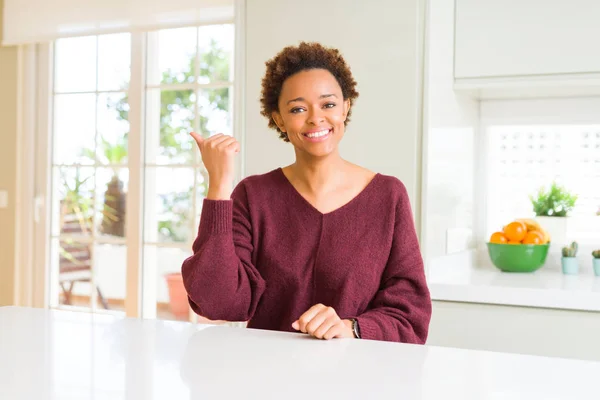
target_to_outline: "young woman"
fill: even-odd
[[[286,47],[266,64],[267,70],[262,83],[262,113],[283,140],[294,146],[295,163],[263,174],[247,177],[232,189],[235,155],[240,149],[238,142],[230,136],[218,135],[205,139],[193,132],[209,176],[209,189],[203,205],[198,235],[193,246],[194,255],[183,262],[182,272],[191,307],[198,314],[213,320],[248,321],[248,328],[303,332],[320,339],[357,338],[424,344],[427,337],[431,313],[431,302],[406,188],[397,178],[373,172],[342,159],[339,149],[358,92],[350,70],[339,52],[316,43],[303,43],[296,47]],[[380,119],[394,116],[372,116]]]

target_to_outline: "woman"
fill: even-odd
[[[431,312],[431,302],[407,193],[403,184],[396,178],[372,172],[342,159],[338,148],[358,93],[351,72],[339,52],[314,43],[303,43],[296,47],[287,47],[267,63],[267,71],[262,84],[262,113],[283,140],[294,145],[296,160],[292,165],[243,179],[233,190],[234,156],[241,148],[234,138],[220,134],[207,139],[193,133],[209,176],[209,189],[204,201],[198,235],[193,245],[194,255],[184,261],[182,268],[184,282],[192,309],[199,314],[213,320],[248,321],[248,327],[286,331],[299,331],[321,339],[342,338],[358,338],[423,344],[426,340]]]

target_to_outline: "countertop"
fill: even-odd
[[[159,399],[362,399],[430,399],[459,400],[540,399],[599,399],[600,363],[593,362],[352,339],[322,341],[300,334],[156,320],[130,319],[98,314],[13,307],[0,308],[0,399],[112,399],[144,400]]]
[[[573,275],[565,275],[560,271],[544,268],[532,273],[507,273],[491,267],[472,267],[467,263],[436,266],[430,268],[428,275],[428,283],[433,300],[505,305],[600,312],[600,277],[595,276],[590,272]]]

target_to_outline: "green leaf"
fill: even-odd
[[[574,208],[578,198],[577,195],[569,193],[566,188],[557,184],[556,182],[553,182],[548,190],[542,186],[538,191],[536,195],[530,195],[530,202],[531,200],[533,210],[536,216],[549,216],[564,217],[568,215]]]

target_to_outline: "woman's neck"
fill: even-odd
[[[290,165],[287,169],[291,176],[289,176],[295,185],[300,186],[303,190],[307,190],[311,193],[326,193],[331,191],[343,184],[349,165],[338,153],[334,153],[325,157],[317,159],[313,157],[310,158],[297,155],[295,163]]]

